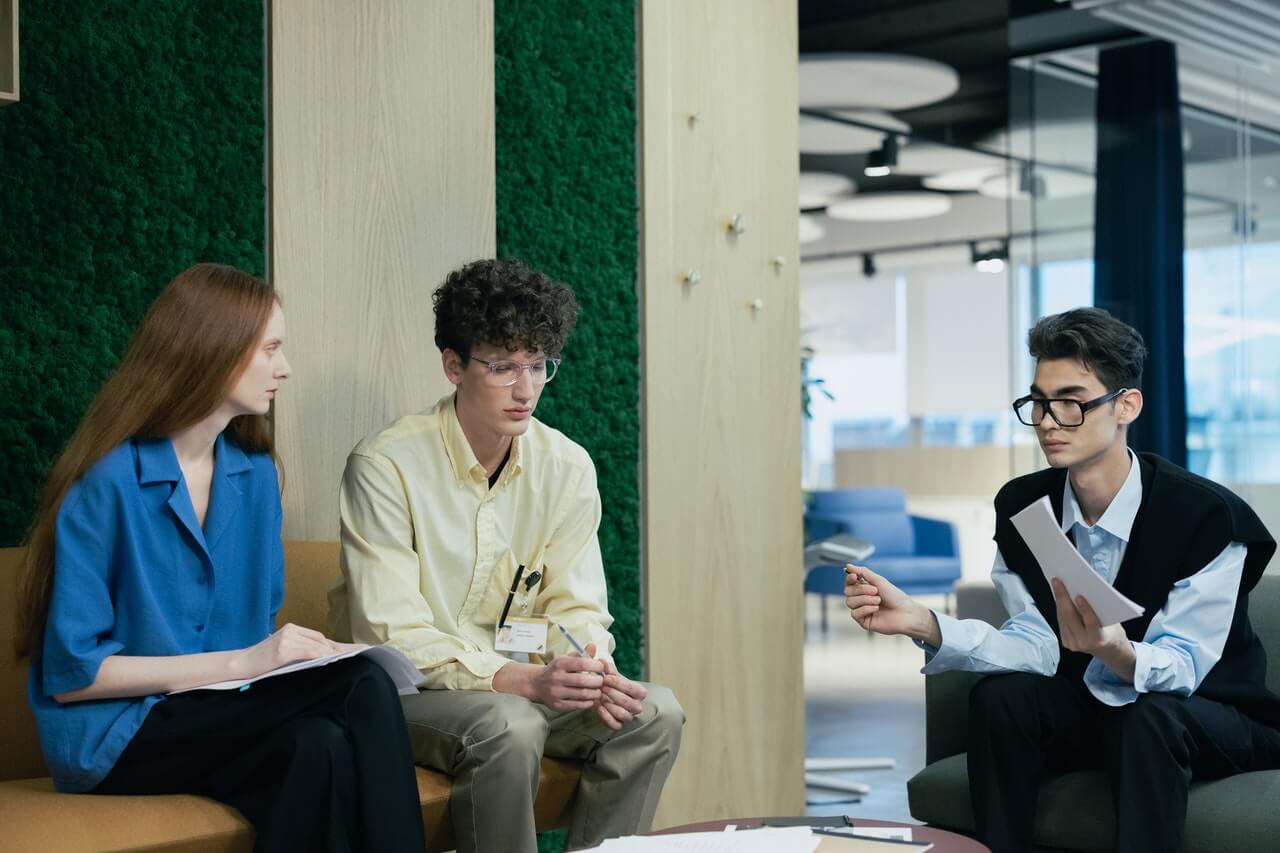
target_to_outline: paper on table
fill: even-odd
[[[229,690],[242,689],[259,680],[318,667],[362,654],[367,656],[388,672],[400,695],[412,695],[418,692],[417,687],[426,680],[421,673],[401,651],[388,646],[357,645],[345,651],[322,657],[289,664],[248,679],[235,679],[172,691],[167,695],[172,695],[199,690]]]
[[[599,853],[814,853],[822,839],[815,837],[808,827],[788,827],[784,828],[766,828],[735,832],[713,832],[652,836],[633,836],[608,840],[593,850]]]
[[[1095,611],[1102,627],[1120,623],[1144,614],[1143,608],[1120,593],[1093,570],[1066,537],[1054,515],[1050,499],[1046,496],[1014,515],[1011,520],[1039,564],[1046,579],[1060,578],[1072,597],[1083,596]]]

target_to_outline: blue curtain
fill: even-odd
[[[1130,430],[1129,442],[1135,449],[1155,452],[1180,465],[1186,465],[1186,405],[1183,261],[1184,237],[1184,169],[1175,46],[1166,42],[1154,41],[1100,51],[1097,97],[1097,144],[1095,214],[1095,303],[1136,328],[1144,335],[1150,354],[1144,376],[1144,412]]]

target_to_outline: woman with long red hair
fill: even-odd
[[[150,307],[120,364],[96,396],[48,477],[28,542],[28,554],[19,594],[17,653],[31,658],[29,692],[47,762],[60,791],[113,794],[196,793],[236,806],[256,828],[256,850],[422,851],[424,844],[412,759],[396,689],[381,668],[361,657],[255,682],[249,690],[169,693],[221,681],[250,678],[290,662],[324,656],[342,648],[317,632],[293,624],[272,631],[285,592],[279,483],[266,415],[281,383],[291,374],[283,349],[285,326],[279,299],[262,280],[227,266],[200,263],[177,276]]]

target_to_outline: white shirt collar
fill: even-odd
[[[1102,528],[1115,537],[1127,543],[1142,500],[1142,486],[1140,466],[1134,453],[1129,448],[1130,469],[1125,482],[1095,525]],[[1085,528],[1084,518],[1068,476],[1064,485],[1063,510],[1061,528],[1065,534],[1078,522]]]

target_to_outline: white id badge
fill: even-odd
[[[545,654],[547,641],[548,623],[545,618],[515,617],[508,617],[503,628],[495,628],[494,650],[508,652],[520,652],[532,654]]]

